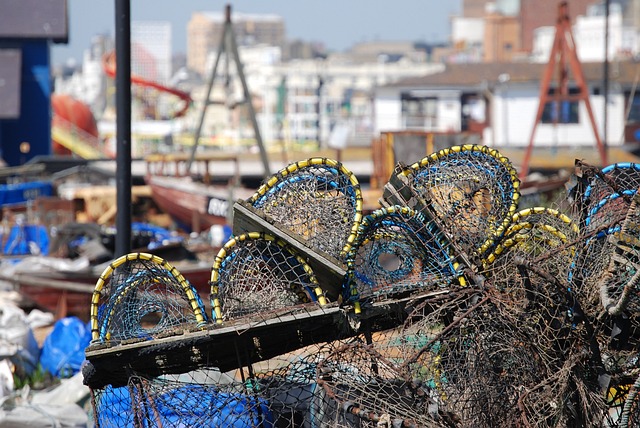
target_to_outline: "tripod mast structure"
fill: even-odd
[[[263,174],[266,179],[271,175],[268,157],[266,150],[263,143],[259,127],[257,122],[255,109],[252,100],[251,94],[247,85],[242,63],[239,56],[238,48],[233,30],[231,19],[231,7],[228,3],[225,8],[225,19],[222,34],[216,59],[211,73],[209,77],[206,96],[194,137],[190,160],[187,166],[187,170],[190,171],[194,160],[202,130],[208,106],[215,103],[211,98],[211,94],[221,58],[224,54],[226,58],[225,64],[227,68],[229,64],[229,57],[231,56],[236,66],[237,72],[241,82],[244,98],[243,103],[247,105],[250,119],[254,132],[264,170]]]
[[[560,111],[560,102],[584,101],[603,167],[607,164],[607,155],[606,150],[598,132],[589,98],[589,93],[582,68],[576,52],[576,44],[574,39],[568,12],[568,4],[565,0],[559,3],[555,36],[551,50],[550,57],[543,74],[539,96],[539,103],[535,120],[526,152],[524,157],[519,176],[522,181],[528,174],[536,129],[541,120],[546,105],[550,102],[556,103],[556,111]],[[578,93],[571,94],[569,90],[569,66],[571,69],[573,79]],[[551,82],[555,70],[558,81],[554,90],[550,94]],[[558,114],[554,118],[554,125],[558,124]]]

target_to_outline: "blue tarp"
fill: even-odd
[[[44,225],[30,225],[14,225],[11,229],[3,250],[3,254],[14,255],[27,255],[31,254],[38,255],[49,255],[49,241],[47,229]]]
[[[81,367],[85,360],[85,350],[91,340],[91,331],[90,326],[86,324],[76,317],[67,317],[59,320],[55,323],[52,331],[46,338],[44,342],[40,357],[40,363],[43,369],[56,377],[70,377],[80,371]]]
[[[34,181],[36,182],[30,182],[0,185],[0,205],[5,205],[23,203],[27,201],[36,199],[37,197],[53,195],[53,187],[52,183],[48,182]]]
[[[160,391],[151,387],[145,388],[143,394],[136,394],[136,409],[139,427],[158,426],[158,418],[163,426],[187,427],[206,426],[220,428],[274,428],[273,415],[263,399],[258,406],[255,398],[236,393],[234,394],[218,391],[213,386],[195,385],[184,385],[169,390],[149,398],[147,394]],[[113,388],[108,386],[100,395],[97,405],[96,419],[100,426],[136,427],[132,404],[131,392],[128,387]]]

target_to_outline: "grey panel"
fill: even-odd
[[[400,134],[393,134],[393,149],[395,158],[395,162],[402,162],[409,165],[419,161],[427,155],[426,136],[423,134]]]
[[[67,42],[68,36],[68,21],[67,0],[0,0],[0,38],[29,38],[50,39],[56,42]]]
[[[19,117],[20,113],[20,98],[21,76],[21,65],[22,57],[20,49],[0,49],[0,119],[15,119]]]

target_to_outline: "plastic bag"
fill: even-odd
[[[67,317],[57,321],[54,325],[53,329],[44,341],[40,359],[40,363],[43,369],[56,377],[66,378],[70,377],[79,372],[85,360],[85,350],[91,340],[91,331],[89,326],[84,323],[77,317]]]
[[[29,325],[26,314],[21,309],[14,305],[3,301],[0,307],[0,358],[9,358],[12,363],[23,373],[30,374],[35,370],[40,356],[40,350],[32,330]]]

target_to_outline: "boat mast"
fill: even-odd
[[[213,103],[210,98],[218,66],[222,55],[226,53],[226,64],[229,65],[229,53],[233,56],[241,83],[243,89],[244,101],[248,107],[250,119],[253,127],[256,141],[258,145],[263,165],[265,179],[271,176],[268,157],[262,140],[250,91],[249,91],[243,69],[240,59],[231,20],[231,7],[228,3],[225,8],[225,20],[217,56],[211,73],[209,77],[207,92],[194,137],[190,160],[187,166],[187,171],[190,172],[196,153],[204,122],[207,107]]]

